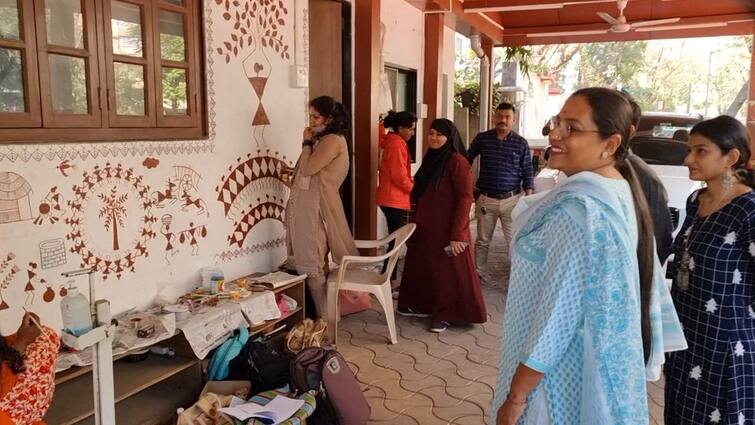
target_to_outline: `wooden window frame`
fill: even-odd
[[[112,41],[112,25],[104,25],[112,20],[112,0],[103,2],[103,15],[104,39],[102,44],[105,52],[102,67],[107,72],[107,86],[106,97],[109,122],[110,127],[156,127],[155,108],[155,95],[154,62],[150,60],[154,48],[153,41],[152,8],[149,1],[143,0],[116,0],[123,3],[135,5],[141,9],[142,43],[142,58],[123,55],[118,55],[113,52]],[[115,62],[142,66],[144,70],[145,93],[144,91],[145,116],[126,116],[117,114],[117,102],[115,86]]]
[[[23,41],[0,40],[0,46],[22,50],[24,67],[24,88],[26,113],[0,113],[0,144],[15,143],[201,139],[207,138],[207,125],[205,111],[203,37],[204,31],[200,0],[183,0],[183,6],[178,6],[163,0],[117,0],[125,3],[138,5],[142,12],[142,30],[143,58],[114,55],[112,46],[111,9],[112,0],[81,0],[85,23],[85,49],[75,49],[47,44],[46,25],[44,13],[44,0],[18,0],[20,23],[23,28]],[[53,112],[49,78],[48,53],[86,58],[89,77],[88,89],[89,115],[60,114]],[[144,65],[145,82],[145,115],[136,117],[117,115],[114,73],[114,62]],[[186,51],[186,62],[165,61],[161,59],[159,18],[160,10],[182,13],[184,17],[184,31]],[[162,116],[162,66],[185,68],[187,77],[187,114],[183,116]]]
[[[34,30],[34,10],[29,2],[22,0],[17,0],[16,4],[19,16],[19,40],[12,40],[0,39],[0,48],[6,48],[21,51],[21,56],[25,112],[0,112],[0,128],[16,128],[20,127],[33,128],[41,127],[42,123],[40,104],[40,96],[37,71],[37,54]]]

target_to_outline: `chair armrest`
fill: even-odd
[[[356,240],[354,241],[357,248],[375,248],[387,245],[392,239],[385,238],[380,240]]]
[[[348,255],[341,258],[341,262],[339,267],[346,267],[350,265],[354,265],[359,264],[364,265],[381,263],[390,257],[389,253],[378,256],[352,256]]]

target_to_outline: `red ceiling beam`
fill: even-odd
[[[664,39],[692,38],[697,37],[709,37],[743,35],[753,35],[753,22],[742,22],[729,25],[725,27],[672,30],[641,32],[615,33],[609,32],[605,34],[570,36],[540,37],[534,38],[521,35],[505,36],[501,46],[515,46],[557,44],[582,43],[609,42]]]
[[[478,32],[484,35],[491,39],[496,44],[502,43],[503,37],[503,33],[500,14],[495,13],[491,14],[469,13],[464,13],[464,3],[458,0],[425,0],[423,10],[428,11],[451,12],[453,19],[446,19],[447,23],[450,27],[455,28],[459,31],[465,26],[471,27],[470,33]],[[462,25],[456,25],[452,20],[461,21]]]
[[[557,6],[566,3],[572,4],[587,3],[594,3],[599,0],[468,0],[464,2],[464,9],[476,9],[495,8],[499,9],[504,8],[515,8],[521,6],[543,6],[543,8],[547,8],[549,6]],[[611,3],[615,4],[615,0],[603,0],[603,2]]]
[[[604,22],[598,23],[572,25],[563,25],[528,27],[506,27],[504,30],[504,37],[520,35],[549,33],[556,32],[601,30],[610,28],[610,24]],[[714,23],[729,23],[729,25],[740,22],[752,22],[755,18],[755,13],[743,13],[739,14],[720,15],[689,18],[681,18],[677,23],[658,26],[700,25]],[[725,27],[717,27],[721,31],[725,31]],[[629,23],[637,21],[630,20]],[[631,34],[636,31],[630,31]],[[649,29],[653,27],[645,27]]]

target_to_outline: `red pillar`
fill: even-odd
[[[755,23],[753,23],[753,45],[751,51],[751,60],[749,92],[747,107],[747,121],[751,142],[751,151],[750,164],[751,168],[755,168],[755,92]]]
[[[423,99],[423,103],[427,106],[427,117],[423,123],[423,139],[426,138],[432,121],[440,115],[440,85],[442,77],[442,65],[444,34],[444,13],[425,14],[425,27],[424,32],[425,36],[424,51]],[[423,142],[423,152],[427,150],[427,144]]]
[[[352,3],[354,7],[354,122],[354,228],[355,238],[373,240],[377,238],[377,210],[376,199],[378,155],[378,122],[379,106],[378,102],[380,45],[380,0],[356,0]]]

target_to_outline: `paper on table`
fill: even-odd
[[[264,406],[254,403],[248,403],[220,409],[221,412],[229,415],[243,421],[252,418],[262,419],[263,421],[272,425],[278,424],[286,420],[295,414],[304,404],[304,400],[298,400],[278,395],[274,399]]]
[[[241,307],[241,311],[252,325],[257,325],[269,320],[277,319],[281,317],[281,313],[276,302],[275,294],[271,291],[265,291],[256,293],[248,297],[237,301]]]
[[[278,288],[294,282],[306,279],[307,275],[294,275],[281,271],[277,271],[261,276],[252,278],[252,283],[260,282],[266,284],[272,289]]]

